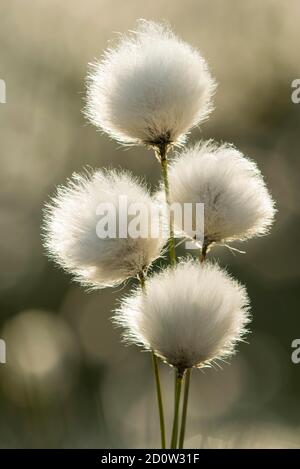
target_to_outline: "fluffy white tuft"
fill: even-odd
[[[144,144],[157,145],[161,143],[181,143],[188,131],[206,118],[212,109],[211,101],[216,85],[209,72],[205,60],[194,48],[178,39],[166,25],[140,20],[136,31],[122,37],[116,48],[107,50],[101,60],[93,64],[87,82],[87,104],[85,113],[92,123],[122,143]]]
[[[127,341],[141,346],[148,350],[153,350],[167,362],[172,365],[181,369],[204,366],[217,359],[222,359],[233,354],[236,343],[242,339],[246,331],[245,327],[249,321],[248,298],[245,288],[223,271],[217,265],[209,264],[201,264],[190,261],[183,261],[175,269],[171,267],[147,279],[145,293],[140,289],[123,301],[115,317],[115,322],[125,328],[124,336]]]
[[[116,210],[117,220],[117,237],[118,235],[119,197],[126,196],[128,205],[132,203],[143,203],[145,207],[149,207],[153,202],[146,188],[128,173],[122,172],[98,170],[90,174],[79,175],[75,173],[65,186],[59,187],[56,195],[47,207],[44,225],[44,243],[51,257],[65,269],[75,275],[76,280],[88,286],[96,288],[115,285],[136,274],[151,264],[153,260],[159,256],[163,243],[159,233],[156,237],[122,238],[101,238],[97,235],[96,228],[100,218],[96,211],[100,204],[105,203],[113,204]],[[159,215],[148,211],[145,216],[151,218],[151,223],[159,223]],[[114,221],[109,218],[114,215],[108,211],[109,223]],[[133,218],[128,216],[128,225]]]
[[[227,144],[217,145],[211,141],[198,143],[194,146],[183,151],[171,165],[169,170],[170,194],[171,202],[182,204],[187,202],[204,204],[204,236],[207,243],[237,240],[244,240],[252,237],[266,234],[274,219],[275,211],[274,202],[266,187],[261,173],[254,162],[245,157],[231,145]]]

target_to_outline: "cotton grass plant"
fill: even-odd
[[[204,231],[203,256],[213,245],[229,243],[233,241],[244,241],[254,237],[267,234],[273,222],[275,213],[274,203],[264,182],[262,175],[255,162],[246,157],[232,145],[226,144],[218,145],[212,141],[203,141],[183,150],[172,162],[169,169],[170,196],[169,200],[182,206],[186,203],[204,203]],[[182,234],[192,238],[193,234],[187,232]]]
[[[267,233],[274,219],[274,204],[256,164],[229,144],[218,145],[212,141],[202,142],[178,152],[169,165],[169,155],[174,147],[183,147],[191,129],[204,121],[213,109],[212,99],[217,86],[202,55],[196,49],[177,38],[168,25],[140,20],[135,31],[121,37],[115,47],[107,50],[100,60],[91,65],[87,81],[87,98],[84,113],[95,126],[123,145],[142,145],[153,150],[161,166],[162,178],[160,188],[152,196],[143,183],[127,172],[98,170],[74,176],[60,188],[45,209],[44,243],[50,256],[82,284],[96,289],[119,284],[129,278],[138,277],[139,285],[121,303],[113,317],[113,322],[122,328],[124,340],[151,353],[156,386],[162,449],[167,447],[163,400],[160,378],[160,360],[175,369],[174,415],[170,438],[170,448],[183,448],[184,442],[191,370],[205,367],[228,358],[235,352],[237,344],[244,339],[250,319],[249,300],[245,288],[216,263],[205,261],[207,253],[212,246],[263,235]],[[116,231],[114,236],[100,236],[97,228],[99,221],[99,204],[111,204],[115,215],[124,216],[119,200],[126,196],[131,203],[141,202],[146,206],[163,204],[170,208],[173,202],[183,207],[185,203],[204,204],[204,231],[201,246],[195,233],[177,227],[173,216],[168,218],[167,237],[170,266],[148,275],[148,268],[164,251],[165,238],[162,234],[165,222],[162,216],[152,215],[151,222],[157,229],[157,236],[123,237]],[[184,238],[191,238],[200,250],[200,257],[177,259],[174,236],[176,230]],[[133,219],[126,218],[126,230]],[[184,382],[183,400],[181,404],[181,389]]]
[[[137,275],[149,266],[160,254],[164,241],[159,234],[155,237],[134,238],[130,237],[116,237],[119,228],[115,220],[119,220],[120,197],[126,197],[127,204],[142,203],[147,206],[154,203],[145,185],[128,172],[109,170],[87,171],[83,174],[74,174],[65,186],[58,187],[56,194],[46,208],[44,227],[45,237],[45,245],[51,257],[67,271],[74,275],[76,280],[91,288],[100,288],[117,285],[129,278]],[[115,231],[111,237],[101,238],[98,234],[99,220],[101,203],[103,208],[108,207],[114,207],[115,211],[108,211],[108,219],[104,220],[108,225],[115,224]],[[161,224],[159,218],[154,218],[151,223]]]

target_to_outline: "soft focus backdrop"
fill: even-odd
[[[187,447],[300,447],[300,366],[291,362],[291,341],[300,337],[299,288],[300,273],[299,250],[300,207],[299,203],[300,145],[299,140],[300,106],[291,102],[291,82],[300,76],[299,49],[300,4],[298,0],[251,0],[240,2],[233,0],[161,0],[153,3],[139,0],[0,0],[0,79],[5,80],[7,88],[7,104],[0,104],[0,334],[7,344],[7,364],[0,364],[0,447],[154,447],[159,444],[158,423],[150,357],[133,347],[125,348],[120,342],[120,332],[111,326],[110,312],[130,287],[87,294],[46,258],[41,245],[40,229],[43,205],[57,185],[84,165],[124,167],[148,178],[154,187],[158,183],[160,168],[152,154],[144,149],[134,148],[125,151],[85,122],[81,113],[84,95],[84,80],[88,62],[99,56],[116,33],[132,29],[137,18],[168,20],[178,35],[201,50],[219,84],[215,102],[216,109],[207,123],[191,134],[190,140],[213,137],[220,141],[229,141],[256,160],[276,201],[279,212],[271,235],[236,246],[246,250],[246,254],[233,254],[225,248],[214,251],[213,256],[247,286],[252,303],[253,317],[252,334],[229,365],[193,374],[187,433]],[[171,398],[173,379],[172,370],[163,365],[163,384]],[[171,412],[172,403],[170,397],[167,406]]]

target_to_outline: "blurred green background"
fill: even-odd
[[[45,257],[41,243],[40,229],[43,205],[57,185],[84,165],[124,167],[147,177],[154,187],[159,181],[159,166],[151,153],[141,148],[120,149],[117,144],[86,123],[81,113],[84,95],[84,79],[89,62],[100,55],[110,39],[134,26],[136,18],[168,20],[178,35],[202,50],[219,85],[215,101],[216,109],[207,123],[190,135],[190,142],[200,138],[215,138],[219,141],[228,141],[256,160],[277,203],[277,220],[270,236],[235,246],[248,252],[235,255],[225,248],[216,250],[211,255],[246,285],[252,302],[253,322],[248,344],[243,344],[230,364],[218,369],[193,372],[187,439],[187,447],[300,447],[300,366],[291,362],[291,341],[300,337],[299,296],[300,263],[299,250],[300,207],[299,203],[300,147],[299,138],[300,106],[291,102],[291,82],[300,76],[299,47],[300,4],[298,0],[251,0],[240,2],[233,0],[162,0],[152,3],[139,0],[0,0],[0,78],[6,81],[8,103],[0,105],[0,336],[6,340],[7,364],[0,364],[0,447],[100,447],[156,447],[159,443],[158,422],[150,356],[132,347],[126,348],[120,342],[120,331],[114,329],[110,321],[110,312],[130,287],[87,293]],[[172,370],[163,364],[163,378],[169,422],[172,406]]]

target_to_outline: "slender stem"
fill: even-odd
[[[161,444],[162,450],[166,448],[165,428],[164,417],[163,404],[162,397],[159,372],[158,361],[158,360],[154,352],[152,350],[152,358],[154,370],[156,386],[157,399],[159,412],[160,427],[161,439]]]
[[[157,155],[161,165],[163,182],[164,186],[166,202],[169,208],[171,204],[170,197],[170,191],[168,175],[168,166],[167,153],[167,149],[166,145],[160,145],[157,151]],[[169,216],[169,255],[171,264],[174,265],[176,264],[176,253],[175,249],[174,228],[173,215],[170,211]]]
[[[159,371],[158,360],[153,350],[151,353],[154,372],[156,388],[157,399],[159,415],[160,426],[161,442],[161,446],[164,450],[166,447],[165,426],[163,404],[161,388]],[[139,272],[138,277],[141,287],[144,292],[146,291],[145,284],[145,277],[144,272]]]
[[[144,293],[145,291],[145,275],[143,271],[141,271],[140,273],[139,271],[138,278],[139,282],[142,290],[143,290]]]
[[[176,369],[175,395],[174,404],[174,414],[172,432],[171,443],[170,448],[172,449],[177,449],[178,429],[179,412],[180,400],[181,390],[183,377],[183,373],[182,370]]]
[[[184,445],[184,439],[185,435],[186,421],[188,404],[189,388],[190,382],[191,368],[190,368],[186,370],[185,377],[184,391],[183,402],[182,415],[181,420],[181,424],[178,449],[182,449]]]
[[[202,247],[200,254],[200,263],[203,263],[205,261],[207,253],[210,243],[206,240],[204,239]]]

